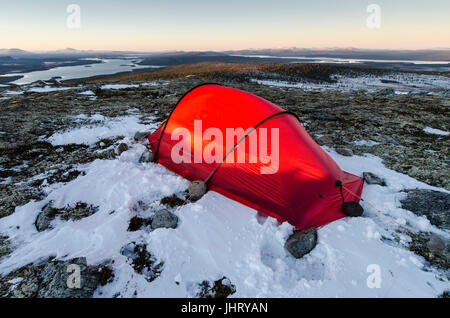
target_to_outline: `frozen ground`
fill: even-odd
[[[396,73],[379,76],[371,75],[362,75],[355,77],[351,77],[339,75],[334,76],[338,83],[320,83],[304,82],[292,83],[280,81],[254,79],[255,82],[266,85],[285,87],[298,87],[307,90],[337,90],[346,92],[354,90],[366,90],[370,92],[374,92],[385,89],[393,89],[396,94],[420,93],[429,92],[433,93],[444,92],[450,90],[450,79],[449,77],[411,73]]]
[[[148,217],[160,207],[160,198],[185,191],[189,182],[155,163],[139,163],[139,156],[145,148],[144,144],[134,142],[131,138],[136,130],[155,128],[151,125],[144,125],[133,115],[110,119],[100,115],[80,115],[75,120],[92,122],[71,130],[57,132],[49,138],[53,144],[62,145],[67,143],[90,144],[96,142],[100,136],[123,136],[130,148],[117,159],[98,160],[76,167],[86,173],[65,184],[60,183],[44,186],[47,197],[41,201],[32,201],[20,207],[11,215],[0,219],[0,234],[9,236],[14,250],[0,264],[1,275],[32,262],[38,262],[50,256],[63,260],[84,256],[89,264],[98,264],[106,260],[113,260],[114,280],[96,291],[96,297],[112,297],[120,293],[120,297],[178,297],[195,296],[196,285],[203,280],[217,280],[226,275],[236,287],[235,297],[436,297],[450,288],[446,275],[433,267],[429,267],[423,258],[409,251],[406,246],[410,238],[398,231],[401,227],[414,231],[433,231],[447,238],[450,234],[431,225],[427,219],[400,208],[399,199],[404,196],[403,190],[414,188],[438,189],[386,168],[379,158],[371,155],[344,157],[325,147],[343,170],[359,175],[364,171],[372,172],[386,179],[387,187],[366,184],[363,193],[365,217],[341,219],[319,229],[319,243],[310,254],[299,260],[293,258],[284,248],[284,243],[293,230],[289,223],[279,224],[274,219],[263,217],[251,209],[211,191],[198,201],[173,210],[180,220],[177,229],[143,229],[133,232],[127,231],[130,219],[136,215]],[[42,207],[52,199],[56,207],[71,206],[81,201],[100,207],[96,213],[77,221],[54,220],[52,229],[41,232],[36,231],[35,220]],[[135,272],[124,255],[120,253],[121,248],[132,241],[145,243],[153,256],[164,263],[161,275],[151,283]],[[367,282],[375,267],[381,270],[381,288],[369,288]],[[137,208],[139,200],[149,207],[146,211]]]

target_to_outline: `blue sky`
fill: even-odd
[[[70,0],[0,0],[0,48],[16,47],[29,50],[47,50],[71,47],[79,49],[105,49],[153,51],[158,50],[219,50],[253,48],[308,47],[353,47],[386,49],[414,49],[450,47],[450,1],[438,0],[419,1],[415,0],[376,1],[348,0],[333,1],[321,0],[311,1],[277,0],[230,0],[224,1],[206,0],[163,0],[159,1],[129,0]],[[378,4],[381,9],[381,24],[379,29],[368,29],[366,22],[368,15],[365,8],[372,3]],[[66,6],[73,3],[79,5],[81,10],[80,28],[71,29],[66,26],[67,17]]]

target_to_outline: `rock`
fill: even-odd
[[[64,261],[52,260],[36,265],[30,264],[11,272],[5,276],[0,277],[0,297],[21,298],[86,298],[91,297],[98,286],[109,282],[114,275],[111,269],[104,265],[88,266],[84,257]],[[79,269],[80,279],[79,281],[75,278]]]
[[[416,254],[421,256],[425,258],[430,264],[437,267],[442,268],[447,270],[450,266],[449,245],[449,240],[441,236],[434,233],[424,232],[417,232],[406,231],[407,235],[411,236],[411,241],[409,244],[409,249]]]
[[[296,258],[300,258],[307,254],[316,246],[318,237],[317,231],[314,227],[309,229],[300,231],[295,231],[288,239],[285,244],[285,248]]]
[[[427,245],[429,252],[433,254],[432,257],[435,258],[439,258],[445,260],[447,263],[450,262],[450,242],[444,238],[434,233],[431,233],[430,238],[427,244]]]
[[[370,172],[363,172],[363,178],[367,184],[375,184],[383,186],[386,186],[386,184],[385,180]]]
[[[335,150],[338,154],[349,157],[352,156],[353,156],[353,151],[351,149],[345,148],[335,148]]]
[[[156,212],[152,219],[151,226],[152,229],[163,228],[176,228],[176,227],[178,223],[178,217],[172,213],[165,209],[163,209]]]
[[[154,155],[151,151],[145,150],[142,154],[139,160],[140,163],[146,163],[153,162],[154,160]]]
[[[0,236],[0,259],[4,256],[9,254],[11,251],[9,244],[10,246],[10,244],[7,236]]]
[[[124,246],[121,250],[121,254],[125,256],[131,260],[131,265],[137,273],[142,274],[146,280],[150,282],[160,276],[164,262],[158,262],[150,253],[147,249],[147,245],[143,244],[138,244],[135,242],[131,242]]]
[[[207,189],[205,182],[204,182],[201,180],[197,180],[191,182],[188,188],[189,198],[192,201],[196,201],[198,200],[206,193]]]
[[[345,202],[343,205],[343,212],[347,215],[351,217],[357,217],[362,216],[362,215],[364,211],[362,207],[358,202],[354,201],[348,201],[350,202]]]
[[[309,116],[313,119],[321,120],[336,121],[338,120],[338,117],[334,115],[325,113],[313,113]]]
[[[128,150],[128,148],[127,144],[123,143],[121,143],[117,146],[116,146],[115,150],[115,154],[118,155],[119,155]]]
[[[443,192],[433,190],[417,189],[412,190],[406,190],[407,197],[400,201],[402,208],[410,211],[420,216],[425,215],[432,224],[443,229],[450,230],[450,194]]]
[[[134,136],[134,140],[138,141],[146,138],[152,133],[148,131],[143,132],[137,131],[139,132],[136,132]]]
[[[212,283],[206,280],[199,284],[199,291],[195,297],[202,298],[219,298],[221,299],[226,298],[230,295],[234,294],[236,292],[236,288],[226,276]]]
[[[53,201],[51,201],[45,205],[41,210],[41,212],[37,217],[35,223],[36,229],[39,231],[43,231],[49,228],[50,228],[50,224],[51,222],[54,218],[56,214],[55,210],[52,205],[53,205]]]
[[[82,257],[63,262],[59,261],[53,261],[46,264],[40,274],[41,280],[40,287],[37,296],[39,298],[87,298],[92,296],[94,292],[100,284],[100,277],[98,267],[94,266],[87,266],[86,258]],[[72,281],[70,275],[76,273],[72,268],[73,264],[75,269],[77,266],[80,270],[80,288],[76,287],[70,288],[68,282],[76,282],[76,280]]]
[[[37,217],[35,223],[36,229],[39,231],[43,231],[47,229],[51,228],[51,221],[57,217],[64,220],[79,220],[85,217],[87,217],[97,212],[99,208],[95,206],[87,204],[83,202],[77,202],[75,206],[66,206],[63,208],[53,208],[53,201],[51,201],[42,208],[41,213]]]

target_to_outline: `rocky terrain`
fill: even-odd
[[[42,92],[20,92],[10,95],[11,88],[0,87],[0,219],[13,214],[15,209],[33,200],[38,201],[45,199],[48,193],[42,189],[61,183],[67,183],[84,174],[78,167],[98,159],[112,159],[117,157],[113,149],[124,136],[101,138],[94,144],[70,144],[54,145],[49,140],[55,133],[95,123],[95,118],[79,116],[101,115],[110,118],[130,115],[130,110],[142,123],[156,126],[167,116],[178,100],[187,90],[205,81],[203,77],[192,76],[172,79],[157,79],[151,82],[146,81],[107,79],[72,83],[64,90],[49,90]],[[450,98],[442,96],[396,95],[388,91],[372,92],[305,91],[299,88],[262,85],[246,80],[237,82],[226,79],[223,84],[251,92],[297,114],[306,130],[320,145],[328,147],[345,156],[370,154],[379,157],[388,168],[428,184],[450,191],[450,136],[444,132],[450,132]],[[66,278],[64,262],[51,259],[17,269],[0,278],[0,297],[91,297],[97,286],[107,284],[113,275],[105,264],[88,267],[85,259],[75,259],[91,277],[85,289],[66,292],[59,287]],[[426,215],[432,224],[448,231],[450,214],[449,193],[412,189],[403,203],[406,209],[418,215]],[[411,236],[412,242],[408,248],[448,274],[449,266],[449,242],[444,236],[437,238],[427,232],[405,230],[401,233]],[[97,207],[81,202],[73,206],[54,208],[50,203],[43,208],[35,222],[38,232],[51,228],[52,219],[78,220],[96,213]],[[132,265],[137,273],[144,273],[148,282],[156,279],[165,266],[151,257],[145,245],[132,242],[122,248],[122,254],[132,259]],[[216,289],[218,295],[235,293],[235,286],[225,278],[215,281],[200,281],[197,296],[213,297]],[[9,237],[0,233],[0,263],[16,248]],[[171,208],[181,204],[184,199],[167,197],[163,204]],[[130,224],[131,231],[147,225],[146,219],[135,219]],[[104,85],[124,85],[119,89],[109,89]],[[439,134],[427,132],[427,127],[437,130]],[[212,78],[220,81],[222,77]],[[36,84],[44,87],[45,83]]]

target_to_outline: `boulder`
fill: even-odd
[[[166,209],[163,209],[156,212],[152,219],[151,226],[152,229],[163,228],[176,228],[178,223],[178,217]]]
[[[317,230],[314,228],[310,228],[305,230],[299,231],[295,231],[288,239],[285,244],[285,248],[296,258],[300,258],[309,253],[316,246],[318,237]]]
[[[363,177],[364,181],[368,184],[375,184],[383,186],[386,186],[386,183],[384,179],[379,177],[373,173],[369,172],[363,172]]]
[[[429,241],[427,242],[427,246],[430,254],[431,253],[432,253],[434,258],[439,258],[446,261],[447,263],[450,262],[450,241],[434,233],[431,233]]]
[[[421,189],[416,189],[412,190],[406,190],[407,197],[400,201],[402,208],[410,211],[420,216],[425,215],[432,224],[443,229],[450,230],[450,194],[440,191]]]
[[[142,140],[148,137],[151,133],[152,132],[146,131],[142,132],[138,131],[139,132],[136,132],[134,136],[134,140],[138,141],[141,140]]]
[[[87,258],[82,257],[62,262],[60,261],[54,261],[47,263],[40,273],[41,282],[37,295],[38,298],[87,298],[92,296],[94,292],[100,284],[99,268],[95,266],[87,266],[86,259]],[[80,270],[80,287],[75,287],[71,288],[68,286],[69,276],[75,272],[70,270],[70,265],[76,265]]]
[[[340,148],[335,148],[335,150],[338,154],[349,157],[354,155],[352,150],[347,148],[343,148],[339,147]]]
[[[128,150],[128,148],[127,144],[123,143],[120,143],[116,146],[115,150],[114,150],[116,155],[119,155]]]
[[[145,150],[142,154],[139,160],[140,163],[149,163],[154,161],[154,155],[151,151],[147,150]]]
[[[191,182],[188,188],[189,197],[191,201],[196,201],[200,199],[206,192],[207,191],[207,187],[204,181],[200,180],[196,180]]]

